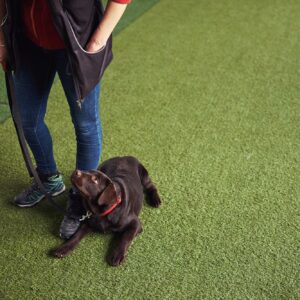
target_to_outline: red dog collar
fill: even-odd
[[[121,202],[121,197],[118,197],[116,202],[108,209],[107,210],[100,214],[98,215],[101,217],[103,217],[111,213]]]

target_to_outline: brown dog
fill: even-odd
[[[116,157],[103,162],[97,170],[86,172],[76,171],[72,174],[71,179],[72,183],[79,191],[82,197],[83,204],[87,211],[86,219],[73,237],[53,252],[54,256],[61,258],[67,256],[79,243],[82,238],[93,230],[105,233],[108,232],[118,233],[118,237],[117,244],[108,258],[108,263],[113,266],[121,264],[125,257],[128,249],[135,236],[142,231],[141,224],[138,217],[142,207],[144,195],[143,192],[145,192],[150,205],[157,208],[161,203],[156,187],[151,181],[145,168],[136,158],[129,156],[124,157]]]

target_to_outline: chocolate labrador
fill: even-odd
[[[159,195],[155,186],[152,182],[145,167],[135,158],[130,156],[112,158],[102,163],[97,170],[93,170],[86,172],[76,170],[71,176],[71,182],[79,191],[85,208],[87,212],[86,217],[78,231],[72,237],[53,252],[54,256],[60,258],[67,256],[79,243],[82,238],[92,231],[99,231],[105,233],[109,232],[116,233],[118,237],[116,244],[108,258],[108,263],[113,266],[117,266],[121,264],[134,237],[142,231],[141,223],[138,216],[141,211],[145,192],[148,203],[154,207],[158,207],[161,203]]]

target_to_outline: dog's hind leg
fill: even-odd
[[[146,197],[149,204],[154,207],[159,207],[161,203],[161,201],[156,187],[150,178],[148,172],[144,166],[140,163],[139,166],[139,172],[142,184],[147,197]]]
[[[80,242],[84,237],[92,231],[92,229],[88,224],[84,223],[72,237],[59,247],[52,252],[53,256],[57,257],[58,258],[62,258],[70,254]]]

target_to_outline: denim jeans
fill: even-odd
[[[54,158],[52,140],[49,130],[44,120],[46,112],[48,97],[56,72],[57,72],[63,87],[65,95],[69,105],[71,117],[75,131],[77,144],[76,159],[76,169],[84,170],[97,169],[100,158],[102,146],[102,132],[99,109],[100,83],[94,88],[84,100],[80,108],[77,102],[72,76],[67,55],[65,50],[45,50],[33,44],[26,39],[22,45],[22,56],[20,62],[20,67],[14,75],[14,82],[15,92],[21,116],[22,124],[26,140],[32,152],[36,162],[38,172],[42,174],[53,174],[57,172],[57,165]],[[57,126],[64,126],[64,120],[56,119]],[[66,135],[65,140],[71,139]]]

